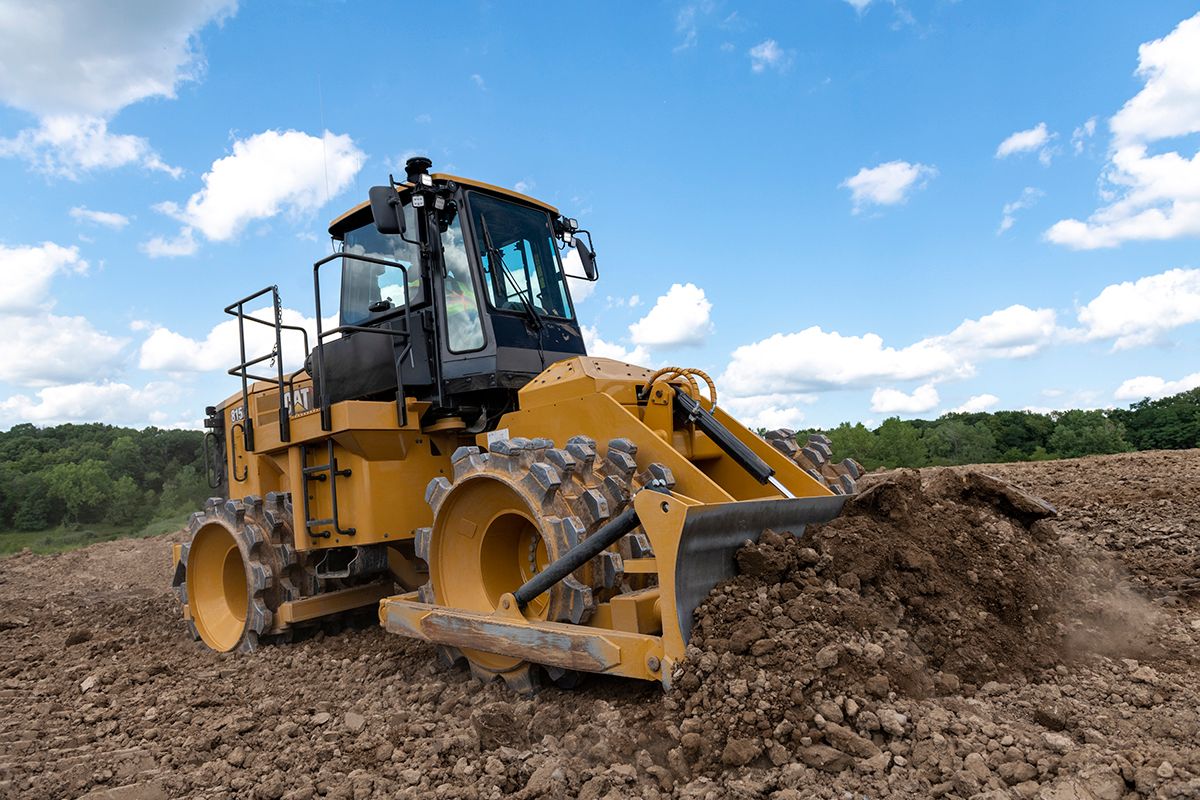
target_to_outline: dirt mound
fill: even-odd
[[[922,475],[912,469],[875,477],[871,485],[849,502],[843,516],[798,538],[771,532],[738,551],[740,577],[716,589],[699,611],[687,661],[680,676],[682,745],[691,765],[704,774],[716,774],[733,766],[786,766],[798,751],[807,766],[838,773],[857,764],[861,772],[882,772],[896,755],[908,751],[914,730],[908,715],[895,709],[895,701],[978,695],[1092,655],[1127,657],[1146,653],[1156,611],[1121,587],[1112,569],[1059,543],[1054,506],[1005,482],[973,470],[938,470]]]

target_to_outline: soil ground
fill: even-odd
[[[1200,450],[875,474],[844,516],[802,537],[770,535],[738,554],[743,575],[716,590],[699,612],[689,655],[672,692],[636,682],[596,679],[571,692],[551,688],[528,700],[436,664],[432,648],[363,624],[245,655],[212,653],[188,638],[168,585],[169,536],[103,543],[55,556],[17,555],[0,561],[0,797],[142,799],[173,797],[694,798],[797,798],[921,797],[1068,800],[1200,797]]]

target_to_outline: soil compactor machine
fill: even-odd
[[[317,335],[284,323],[276,286],[245,297],[224,309],[237,318],[242,361],[228,372],[241,379],[241,391],[207,411],[205,449],[214,496],[190,521],[184,543],[173,546],[173,585],[191,633],[214,651],[246,651],[348,611],[374,605],[386,630],[432,643],[446,664],[464,660],[481,681],[499,677],[517,691],[531,691],[547,679],[565,687],[590,672],[671,683],[674,666],[683,659],[696,607],[717,583],[735,574],[735,550],[768,528],[794,532],[838,515],[858,473],[853,462],[831,463],[828,441],[816,436],[801,448],[789,431],[760,438],[721,409],[713,382],[698,369],[649,369],[587,355],[562,264],[597,279],[591,234],[544,202],[488,184],[429,171],[430,161],[415,157],[406,164],[406,180],[372,188],[368,200],[334,220],[329,229],[337,252],[313,264]],[[321,278],[330,263],[341,269],[338,326],[322,328]],[[270,352],[246,356],[255,325]],[[297,371],[285,371],[285,341],[296,361]]]

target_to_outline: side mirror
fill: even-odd
[[[575,238],[572,243],[577,253],[586,278],[590,281],[595,281],[599,278],[595,260],[595,255],[584,243],[581,239]]]
[[[375,226],[380,233],[392,235],[403,235],[405,231],[405,223],[403,211],[398,194],[392,186],[374,186],[369,189],[369,201]]]

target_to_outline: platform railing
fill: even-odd
[[[326,367],[323,341],[328,336],[360,333],[389,336],[405,339],[403,347],[394,357],[397,386],[396,398],[398,422],[401,428],[407,426],[407,409],[402,371],[402,364],[412,351],[412,323],[408,269],[403,263],[365,255],[350,254],[343,251],[328,256],[314,263],[313,269],[317,334],[314,356],[316,369],[315,386],[320,405],[322,431],[330,431],[332,427],[330,393],[326,391]],[[402,272],[404,292],[404,330],[374,326],[352,325],[340,325],[327,331],[323,329],[321,306],[320,268],[333,261],[347,258],[392,269],[398,269]]]
[[[225,306],[224,312],[238,319],[239,353],[241,362],[227,372],[241,379],[242,393],[241,418],[234,420],[234,426],[242,429],[244,450],[248,453],[254,450],[254,426],[249,403],[249,387],[252,380],[277,383],[279,391],[279,423],[280,442],[290,442],[290,425],[291,403],[286,399],[292,396],[291,388],[295,378],[303,369],[298,370],[285,377],[282,341],[282,331],[287,330],[297,331],[302,335],[305,359],[309,356],[308,331],[300,326],[283,324],[279,288],[273,284]],[[251,358],[247,358],[246,321],[274,328],[274,345],[269,353]],[[246,313],[246,305],[267,294],[271,295],[273,316],[270,321]],[[258,375],[250,372],[250,368],[267,361],[272,361],[276,368],[274,376]],[[233,478],[243,482],[246,477],[238,478],[235,468]]]

